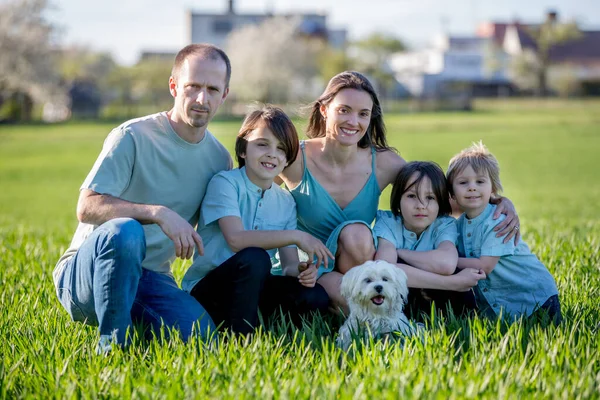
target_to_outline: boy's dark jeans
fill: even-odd
[[[311,311],[326,310],[328,305],[329,299],[324,289],[319,284],[312,288],[305,288],[293,277],[274,276],[270,274],[271,266],[270,257],[264,249],[252,247],[240,251],[212,271],[192,288],[191,294],[206,310],[216,325],[236,333],[246,334],[252,333],[258,324],[258,308],[267,318],[280,308],[285,313],[289,313],[295,324],[300,325],[301,316],[310,314]]]
[[[451,311],[456,317],[466,316],[470,312],[476,310],[476,303],[474,294],[472,290],[465,292],[428,289],[409,288],[408,304],[405,307],[405,313],[409,318],[418,320],[422,313],[430,316],[432,303],[435,305],[435,309],[441,311],[443,315],[447,315]]]

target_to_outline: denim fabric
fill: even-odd
[[[242,250],[211,271],[193,287],[190,293],[207,310],[214,321],[223,329],[229,329],[234,333],[248,334],[252,333],[258,324],[258,310],[260,295],[263,290],[265,282],[270,275],[271,263],[269,255],[263,248],[250,247]]]
[[[201,305],[185,292],[179,289],[171,276],[147,270],[141,267],[146,251],[144,231],[140,223],[130,218],[120,218],[111,220],[100,226],[87,238],[74,256],[66,261],[55,282],[58,298],[73,320],[99,327],[100,338],[99,351],[112,341],[121,345],[126,344],[126,332],[133,323],[142,323],[156,329],[163,324],[166,328],[178,328],[183,340],[187,340],[192,333],[194,322],[199,321],[200,334],[215,330],[214,324]]]

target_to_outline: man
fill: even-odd
[[[81,188],[77,209],[79,224],[70,247],[57,263],[53,276],[59,300],[73,320],[99,326],[100,338],[97,349],[100,354],[110,351],[112,344],[125,345],[129,340],[126,334],[134,321],[157,330],[163,325],[167,328],[177,328],[185,341],[192,333],[195,324],[203,336],[216,327],[199,302],[177,287],[169,267],[176,257],[190,259],[195,249],[203,254],[202,240],[194,229],[198,219],[198,211],[209,181],[219,171],[230,169],[233,163],[228,152],[207,129],[208,124],[228,95],[231,67],[227,55],[219,48],[206,44],[193,44],[182,49],[176,57],[169,83],[169,89],[174,99],[174,107],[168,111],[128,121],[111,132],[105,142],[101,153]]]

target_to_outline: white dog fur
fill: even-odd
[[[405,273],[399,268],[383,260],[369,261],[351,269],[344,275],[341,285],[341,294],[348,302],[350,313],[347,319],[340,329],[337,340],[337,345],[345,350],[350,346],[353,337],[362,336],[367,338],[370,333],[376,337],[394,332],[398,332],[410,336],[417,332],[416,325],[410,323],[403,311],[408,295],[407,278]]]

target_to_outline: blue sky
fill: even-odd
[[[444,26],[450,33],[463,35],[472,33],[479,22],[492,20],[497,21],[511,21],[516,18],[524,22],[538,22],[549,8],[557,10],[562,20],[575,19],[589,29],[600,29],[600,0],[556,0],[552,1],[536,0],[235,0],[236,12],[263,12],[268,9],[277,12],[306,11],[327,13],[330,26],[337,28],[346,28],[352,40],[376,31],[386,32],[396,35],[415,47],[425,45],[433,35],[442,31]],[[117,61],[128,64],[135,62],[142,50],[156,50],[175,51],[186,44],[185,11],[223,12],[227,6],[227,0],[107,0],[90,2],[83,0],[51,0],[54,8],[49,14],[50,19],[62,27],[61,43],[91,46],[95,50],[110,51]]]

